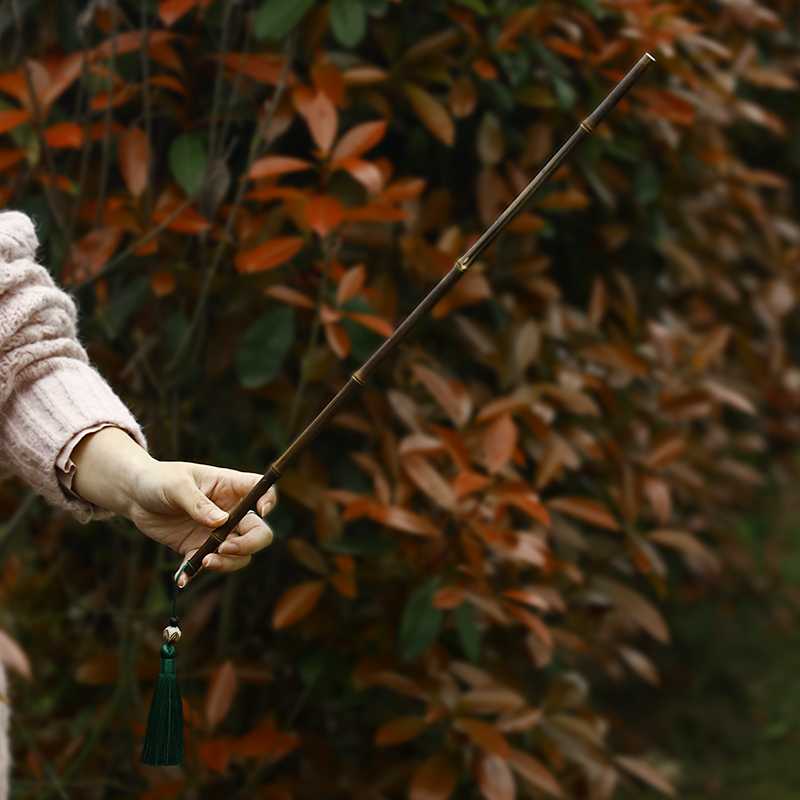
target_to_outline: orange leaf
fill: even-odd
[[[472,410],[472,401],[467,391],[462,385],[455,382],[446,380],[425,366],[414,364],[413,369],[415,374],[446,412],[457,426],[463,426],[468,420]]]
[[[402,531],[414,534],[433,537],[438,537],[441,533],[429,520],[404,508],[383,504],[373,504],[368,511],[369,517],[373,520]]]
[[[170,230],[182,233],[197,234],[203,233],[211,227],[211,224],[204,216],[194,209],[190,208],[185,208],[182,212],[169,223],[166,227]],[[175,211],[174,207],[170,208],[161,208],[154,212],[153,217],[155,222],[160,223],[164,221],[168,216]]]
[[[162,23],[168,28],[172,26],[176,21],[186,14],[189,10],[197,5],[198,0],[163,0],[159,3],[158,12],[158,16]]]
[[[126,184],[132,195],[137,198],[143,193],[148,183],[149,173],[149,149],[146,135],[142,129],[137,126],[133,126],[120,137],[119,144],[119,159],[120,169]]]
[[[57,148],[67,148],[78,149],[82,147],[84,139],[84,129],[75,123],[71,122],[62,122],[49,127],[45,131],[45,140],[50,147]]]
[[[688,553],[696,555],[707,556],[711,555],[711,551],[699,540],[692,534],[684,531],[674,530],[656,530],[647,534],[647,538],[660,544]]]
[[[360,264],[346,271],[340,280],[337,290],[337,304],[342,305],[359,293],[364,284],[366,276],[366,272],[364,266]]]
[[[403,717],[401,718],[393,719],[381,726],[376,735],[375,744],[380,746],[397,744],[411,740],[415,738],[426,729],[426,723],[424,719],[415,717]]]
[[[517,709],[525,705],[525,700],[520,694],[504,686],[491,686],[473,689],[465,694],[459,699],[458,708],[462,712],[481,714],[496,713]]]
[[[154,295],[160,298],[168,295],[175,291],[177,284],[176,278],[173,273],[167,270],[157,270],[150,276],[150,285]]]
[[[300,740],[295,734],[269,729],[262,729],[252,731],[236,740],[235,745],[235,755],[239,757],[268,758],[270,762],[275,762],[299,746]]]
[[[565,795],[554,775],[538,760],[528,754],[512,748],[509,763],[514,771],[539,789],[555,797],[561,798]]]
[[[304,244],[303,238],[297,236],[275,237],[253,250],[238,253],[235,258],[235,264],[239,272],[245,274],[273,269],[285,263],[300,251]]]
[[[485,752],[479,752],[476,761],[476,779],[483,795],[486,800],[516,800],[516,791],[513,776],[509,767],[504,760],[496,755]]]
[[[311,169],[313,165],[306,161],[297,158],[286,156],[267,156],[257,160],[253,164],[248,175],[248,179],[257,180],[266,177]]]
[[[320,599],[325,587],[325,581],[317,580],[302,583],[295,586],[286,591],[277,602],[273,612],[272,622],[273,628],[277,630],[291,626],[311,612]]]
[[[432,604],[435,608],[444,609],[451,609],[459,607],[463,602],[465,598],[464,590],[460,587],[456,586],[448,586],[437,591],[433,598]]]
[[[387,124],[385,120],[369,122],[358,125],[348,131],[339,141],[332,152],[331,157],[334,162],[347,158],[360,156],[376,145],[385,135]]]
[[[414,773],[409,792],[409,800],[448,800],[456,786],[460,773],[459,763],[452,755],[443,752],[435,755],[425,761]]]
[[[338,126],[338,116],[334,104],[325,93],[317,91],[313,99],[303,101],[298,105],[297,110],[305,119],[315,144],[323,153],[327,154],[335,139]]]
[[[340,225],[344,217],[344,210],[338,199],[328,195],[317,195],[309,200],[305,206],[305,217],[312,229],[322,238],[326,237],[329,233]]]
[[[471,66],[472,70],[481,78],[487,81],[498,79],[498,72],[496,67],[491,62],[486,59],[476,59]]]
[[[259,82],[275,85],[280,84],[284,58],[281,54],[247,54],[234,52],[226,55],[224,60],[225,66],[236,72],[239,72]]]
[[[438,471],[432,465],[428,460],[419,455],[409,455],[402,459],[403,468],[406,474],[417,487],[431,498],[439,505],[448,510],[454,510],[456,506],[456,499],[451,487]]]
[[[311,76],[315,87],[326,94],[336,106],[341,107],[344,103],[346,91],[346,85],[341,72],[335,65],[328,63],[321,63],[317,62],[311,68]]]
[[[264,289],[264,294],[285,303],[301,307],[313,309],[315,306],[314,302],[311,298],[296,290],[284,285],[274,285]]]
[[[473,741],[486,751],[504,760],[508,759],[510,755],[510,748],[506,739],[494,726],[480,720],[472,718],[458,718],[458,725]]]
[[[548,649],[552,649],[553,645],[552,637],[546,624],[536,615],[528,611],[513,604],[507,604],[506,607],[509,612],[526,626]]]
[[[592,204],[591,198],[582,191],[575,189],[569,189],[561,191],[554,192],[546,196],[539,204],[539,209],[562,210],[571,210],[584,208]]]
[[[338,358],[343,359],[349,354],[351,345],[349,337],[345,330],[339,325],[335,323],[329,323],[324,326],[324,330],[327,341],[331,348]]]
[[[0,149],[0,171],[1,171],[15,164],[25,157],[26,151],[20,148],[13,149]]]
[[[23,110],[4,110],[0,112],[0,135],[27,121],[30,112]]]
[[[641,760],[627,756],[619,756],[614,759],[620,766],[628,772],[651,786],[661,792],[671,797],[676,797],[677,793],[675,789],[672,785],[656,768]]]
[[[160,86],[177,92],[183,95],[186,95],[187,91],[185,86],[178,80],[172,76],[168,75],[157,75],[149,78],[149,84],[153,86]]]
[[[665,644],[669,642],[670,638],[669,630],[666,622],[658,609],[641,595],[628,587],[611,580],[603,578],[595,578],[597,588],[611,600],[620,610],[624,612],[644,630],[657,640]]]
[[[407,96],[415,112],[425,126],[433,135],[450,148],[454,143],[455,137],[455,125],[450,115],[440,101],[423,89],[413,84],[406,83],[404,87]]]
[[[357,596],[357,589],[355,579],[355,575],[353,571],[341,571],[330,574],[330,581],[332,585],[342,596],[353,599]]]
[[[484,437],[484,446],[488,471],[493,474],[501,470],[509,461],[516,446],[518,435],[517,427],[509,414],[504,414],[496,419],[488,428]]]
[[[549,500],[548,507],[601,528],[614,531],[621,530],[618,522],[606,507],[594,501],[585,498],[573,497],[561,497]]]
[[[366,160],[354,157],[338,160],[334,166],[334,168],[342,169],[346,171],[363,185],[369,193],[374,195],[380,193],[383,187],[384,180],[382,174],[375,164]]]
[[[102,227],[91,231],[72,246],[67,261],[65,272],[65,281],[68,275],[71,280],[83,280],[99,272],[112,256],[118,245],[122,235],[122,229],[115,227]]]
[[[19,644],[6,633],[0,629],[0,662],[24,677],[29,681],[33,678],[29,661],[27,656]],[[7,702],[7,699],[3,697],[2,702]]]
[[[209,731],[212,731],[227,714],[232,704],[237,685],[236,672],[232,660],[228,659],[217,669],[210,679],[207,690],[205,711]]]

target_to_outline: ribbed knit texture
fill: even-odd
[[[82,522],[109,515],[91,504],[65,494],[57,477],[55,463],[62,448],[78,433],[100,423],[108,423],[126,430],[144,447],[145,440],[135,419],[102,378],[88,363],[88,358],[76,335],[76,307],[71,298],[57,287],[46,270],[33,260],[38,243],[33,225],[27,216],[18,212],[0,213],[0,464],[25,480],[50,503],[67,509]]]
[[[0,216],[0,465],[19,476],[52,504],[67,509],[81,522],[110,514],[64,492],[57,476],[56,460],[64,447],[78,434],[101,423],[109,423],[126,431],[144,447],[146,443],[136,420],[103,379],[88,363],[88,357],[76,337],[76,307],[71,298],[57,287],[47,271],[34,261],[38,242],[33,224],[25,214],[4,211]],[[7,800],[10,763],[8,740],[8,712],[5,674],[0,667],[0,792],[0,800]]]

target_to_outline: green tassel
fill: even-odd
[[[141,763],[150,766],[170,766],[183,764],[185,759],[183,710],[180,692],[175,672],[175,648],[170,644],[166,644],[160,649],[161,665],[160,674],[157,680],[149,712]]]

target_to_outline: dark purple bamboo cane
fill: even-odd
[[[356,391],[358,386],[363,386],[370,375],[399,345],[413,329],[421,318],[446,294],[477,258],[496,238],[541,186],[561,165],[574,148],[591,133],[655,60],[650,54],[645,54],[601,103],[583,122],[526,187],[472,246],[458,259],[449,273],[442,279],[357,372],[350,379],[330,402],[274,463],[249,493],[235,508],[224,525],[212,531],[208,539],[188,562],[185,571],[191,578],[201,567],[203,558],[217,549],[250,509],[254,509],[259,498],[278,481],[288,464],[314,440]]]

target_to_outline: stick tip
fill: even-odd
[[[651,53],[647,52],[644,54],[653,62],[657,61],[656,60],[655,57],[650,54]]]

